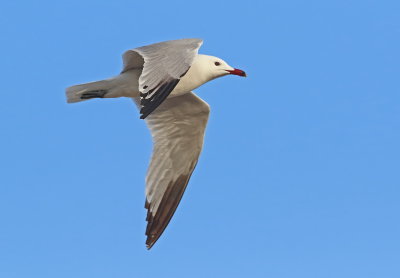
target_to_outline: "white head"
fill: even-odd
[[[202,73],[207,75],[208,81],[223,76],[231,74],[246,77],[246,73],[242,70],[234,68],[230,66],[223,60],[217,57],[199,54],[196,58],[192,66],[196,65]]]
[[[219,58],[211,56],[198,54],[195,58],[187,74],[183,76],[181,80],[175,88],[172,94],[178,94],[187,92],[192,90],[198,87],[207,82],[219,77],[231,74],[245,77],[246,75],[244,71],[229,66],[226,62]]]

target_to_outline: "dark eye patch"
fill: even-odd
[[[220,64],[222,63],[218,62],[213,63],[217,66],[222,65]]]

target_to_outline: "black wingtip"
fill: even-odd
[[[176,180],[169,183],[157,210],[154,216],[150,210],[150,204],[146,199],[145,206],[147,210],[147,215],[146,219],[148,223],[147,224],[145,235],[147,236],[146,242],[146,246],[148,250],[156,243],[163,233],[168,225],[181,200],[182,197],[190,178],[191,173],[188,175],[180,175]]]
[[[150,248],[153,247],[154,243],[156,243],[154,240],[153,242],[152,242],[147,243],[146,241],[146,249],[148,250],[152,249]]]
[[[167,82],[166,82],[158,88],[157,89],[157,90],[151,97],[147,99],[147,94],[152,93],[154,89],[150,90],[149,92],[145,94],[141,94],[141,107],[140,112],[141,114],[140,119],[144,119],[154,111],[169,95],[174,89],[180,80],[181,79],[173,79]]]
[[[145,119],[154,111],[142,111],[144,110],[143,107],[140,111],[140,119]]]

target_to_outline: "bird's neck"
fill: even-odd
[[[209,64],[210,63],[205,62],[203,55],[197,55],[194,60],[190,68],[186,74],[181,80],[180,83],[183,82],[182,83],[187,85],[192,88],[188,88],[190,91],[213,79],[210,73]]]

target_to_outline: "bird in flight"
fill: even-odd
[[[72,86],[66,89],[67,103],[73,103],[95,98],[106,98],[127,97],[132,98],[139,108],[140,112],[140,118],[145,120],[153,139],[153,151],[146,178],[146,196],[145,207],[147,210],[146,245],[149,250],[160,237],[171,219],[182,197],[197,162],[202,149],[205,130],[210,110],[209,105],[191,91],[203,84],[216,78],[231,74],[245,77],[246,73],[239,69],[233,68],[220,58],[197,53],[203,41],[199,39],[181,39],[152,44],[126,51],[123,55],[123,69],[119,75],[104,80]]]

